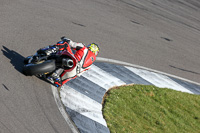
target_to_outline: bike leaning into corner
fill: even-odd
[[[98,54],[100,50],[99,46],[95,43],[92,43],[87,46],[86,46],[82,43],[73,42],[73,41],[67,38],[63,37],[62,36],[61,41],[60,41],[56,44],[45,47],[38,50],[35,55],[25,58],[24,63],[23,73],[27,76],[31,76],[34,75],[41,78],[44,78],[52,83],[57,87],[59,87],[66,83],[70,80],[75,78],[80,75],[87,70],[91,68],[91,66],[96,59],[96,57]]]

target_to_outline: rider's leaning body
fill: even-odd
[[[72,79],[78,77],[76,76],[80,76],[84,71],[88,70],[96,59],[96,55],[97,56],[99,52],[99,48],[97,44],[93,43],[86,46],[82,43],[73,42],[72,40],[65,38],[60,38],[63,40],[57,43],[57,44],[46,47],[37,51],[38,54],[42,52],[45,52],[47,56],[54,54],[54,55],[59,52],[64,52],[62,51],[67,50],[77,62],[76,66],[71,70],[69,71],[63,67],[61,67],[55,70],[48,78],[53,79],[56,86],[60,86]],[[65,64],[64,61],[66,60],[62,59],[63,64]],[[62,80],[60,77],[62,74]]]

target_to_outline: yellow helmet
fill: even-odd
[[[97,45],[99,44],[92,43],[90,44],[86,47],[96,55],[94,56],[97,56],[100,50],[99,46]]]

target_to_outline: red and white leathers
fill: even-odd
[[[74,55],[77,60],[78,60],[78,69],[77,74],[79,77],[81,73],[89,69],[90,69],[91,66],[96,59],[96,58],[95,54],[91,51],[82,43],[78,43],[70,41],[70,44],[69,44],[72,48],[76,49],[76,51]]]
[[[61,51],[65,49],[72,54],[75,58],[77,62],[77,63],[73,70],[67,71],[69,70],[64,70],[60,75],[62,82],[62,84],[64,84],[70,80],[75,78],[80,75],[87,70],[90,69],[91,66],[96,59],[96,58],[95,54],[91,51],[82,43],[77,43],[70,40],[64,43],[68,43],[70,47],[66,47],[65,45],[65,48],[61,47],[58,49],[61,50]],[[63,44],[56,44],[57,46]],[[75,50],[74,54],[72,51],[73,50]],[[57,70],[59,71],[61,70]],[[61,72],[57,72],[59,73]],[[71,49],[72,47],[72,50]]]

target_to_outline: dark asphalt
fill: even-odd
[[[65,133],[71,131],[56,106],[51,90],[50,85],[34,77],[27,77],[21,74],[22,62],[24,57],[32,54],[41,47],[56,43],[59,39],[63,35],[75,41],[87,43],[95,42],[100,44],[101,52],[99,56],[123,61],[143,66],[185,78],[200,83],[200,42],[200,13],[200,1],[196,0],[184,0],[180,1],[164,0],[93,0],[0,0],[0,48],[1,46],[0,63],[0,132],[5,133]]]

